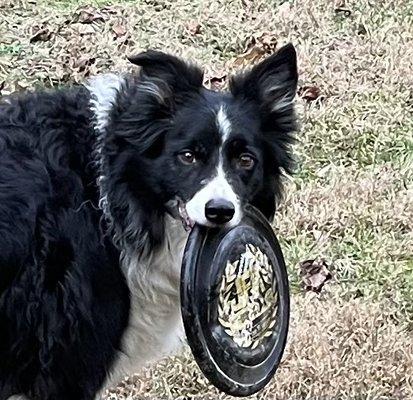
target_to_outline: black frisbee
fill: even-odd
[[[271,227],[263,215],[253,207],[249,206],[245,208],[245,215],[240,224],[231,229],[208,228],[195,226],[190,234],[184,253],[181,277],[181,305],[183,320],[188,342],[194,356],[204,375],[219,389],[234,396],[248,396],[262,389],[269,381],[274,374],[280,362],[286,343],[289,321],[289,295],[288,280],[284,260],[277,240]]]

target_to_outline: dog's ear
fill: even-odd
[[[169,90],[175,94],[181,92],[187,92],[193,90],[197,90],[202,87],[203,77],[203,72],[197,67],[187,63],[177,57],[159,51],[150,50],[128,58],[130,62],[141,67],[140,75],[144,82],[148,81],[152,83],[152,89],[156,91],[156,85],[160,89],[158,95],[160,101],[162,96],[168,94],[164,92]]]
[[[297,128],[293,102],[296,93],[298,76],[296,52],[292,44],[288,44],[247,72],[234,77],[230,83],[230,89],[235,98],[245,101],[253,102],[256,106],[258,115],[261,121],[261,129],[266,150],[271,167],[271,171],[277,171],[281,168],[285,171],[291,173],[294,167],[294,162],[291,151],[291,145],[294,141],[294,133]]]
[[[257,65],[248,72],[234,77],[230,83],[230,87],[232,94],[236,97],[243,97],[257,102],[262,109],[267,112],[281,112],[291,110],[293,100],[296,92],[298,75],[297,70],[297,61],[295,48],[292,44],[288,44]]]

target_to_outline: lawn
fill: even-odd
[[[286,179],[286,195],[279,208],[274,224],[288,264],[293,295],[292,327],[285,357],[271,385],[255,398],[264,399],[413,399],[413,29],[413,2],[409,0],[293,0],[285,2],[272,0],[192,0],[84,1],[62,0],[0,0],[0,91],[4,95],[16,90],[77,82],[102,71],[131,69],[125,56],[149,47],[171,51],[204,65],[207,86],[225,87],[228,72],[252,64],[290,40],[298,47],[300,78],[297,108],[301,126],[296,147],[298,162],[297,174]],[[195,399],[226,398],[206,383],[188,352],[180,357],[165,360],[126,380],[121,386],[107,394],[107,399],[166,398]],[[318,294],[303,289],[300,263],[314,259],[325,261],[333,277]]]

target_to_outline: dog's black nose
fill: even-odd
[[[218,199],[214,200],[211,200],[206,203],[205,208],[205,215],[208,220],[209,221],[215,224],[223,224],[231,220],[235,212],[235,208],[232,202],[222,199]]]

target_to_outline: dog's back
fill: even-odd
[[[109,241],[100,235],[101,211],[96,208],[98,197],[93,170],[93,139],[88,90],[82,87],[58,91],[35,93],[2,101],[0,108],[0,361],[0,399],[3,400],[14,394],[24,393],[33,399],[90,399],[103,383],[106,371],[118,347],[121,334],[127,323],[129,302],[127,288],[118,266],[118,253]]]

